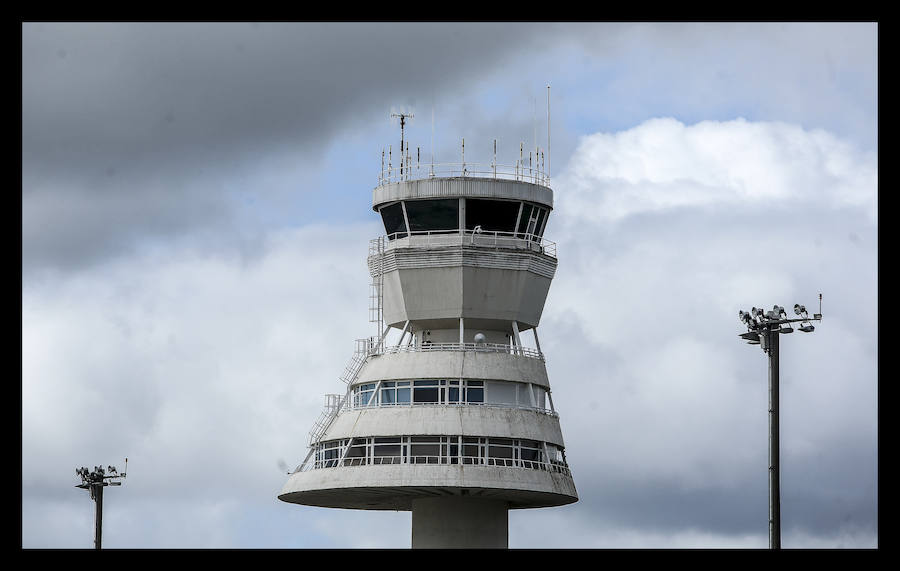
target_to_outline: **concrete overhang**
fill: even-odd
[[[578,498],[572,478],[565,473],[514,467],[469,465],[372,465],[316,469],[292,474],[278,497],[281,501],[313,506],[334,508],[408,511],[412,509],[412,500],[417,498],[462,496],[507,501],[510,509],[534,508],[558,506],[576,502]]]
[[[553,209],[553,191],[548,187],[530,182],[488,178],[462,177],[454,177],[440,178],[436,177],[416,180],[395,182],[377,187],[373,190],[373,210],[377,211],[381,205],[402,200],[437,198],[480,198],[528,201]]]

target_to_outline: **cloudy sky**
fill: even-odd
[[[874,23],[632,24],[24,23],[22,33],[22,545],[27,548],[92,548],[94,504],[76,485],[75,467],[128,462],[128,478],[104,501],[104,548],[306,548],[410,546],[410,513],[333,510],[292,505],[276,500],[288,472],[305,457],[307,434],[353,351],[353,339],[375,334],[368,318],[367,241],[384,232],[370,206],[385,149],[399,147],[399,126],[388,119],[392,110],[415,113],[406,137],[426,161],[457,162],[465,138],[466,161],[489,161],[496,138],[499,162],[514,163],[521,141],[526,149],[547,140],[547,88],[550,84],[550,165],[556,204],[545,237],[558,243],[559,265],[539,328],[580,502],[570,506],[510,512],[509,547],[586,548],[767,547],[767,361],[762,351],[739,340],[738,309],[799,303],[815,308],[822,292],[824,319],[813,334],[794,334],[781,340],[783,547],[877,547],[878,26]]]

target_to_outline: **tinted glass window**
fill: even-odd
[[[386,232],[390,239],[398,237],[405,237],[405,234],[401,234],[396,236],[393,234],[400,233],[404,233],[406,230],[401,203],[397,203],[385,207],[380,210],[383,220]]]
[[[532,212],[533,206],[529,204],[524,204],[522,210],[517,230],[518,233],[525,233],[529,222],[530,217]]]
[[[459,228],[458,199],[437,199],[433,200],[417,200],[404,202],[411,231],[422,231],[455,230]]]
[[[534,233],[539,236],[543,235],[542,234],[542,227],[544,219],[546,212],[547,211],[543,209],[539,209],[539,213],[535,227]]]
[[[514,232],[520,203],[509,201],[477,199],[466,199],[466,230],[472,230],[478,225],[484,231]]]

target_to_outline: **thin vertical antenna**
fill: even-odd
[[[462,173],[464,177],[465,175],[466,170],[465,165],[465,141],[463,137],[462,139]]]
[[[549,181],[550,175],[551,157],[550,134],[550,86],[548,83],[547,90],[547,123],[548,121],[547,136],[548,141],[547,150],[547,177]]]
[[[434,104],[431,107],[431,176],[434,176]]]
[[[492,167],[493,169],[493,176],[496,180],[496,156],[497,142],[494,138],[493,155]]]
[[[420,166],[420,147],[417,146],[417,171],[419,170]]]
[[[389,145],[388,156],[389,161],[388,162],[388,167],[389,177],[393,178],[392,167],[392,145]]]
[[[536,127],[536,98],[532,95],[533,109],[533,114],[532,118],[533,126],[533,141],[534,147],[535,157],[537,157],[537,152],[538,146],[537,148]]]

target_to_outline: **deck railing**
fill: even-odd
[[[548,462],[510,458],[477,457],[469,456],[398,456],[350,457],[318,460],[310,459],[299,467],[296,472],[304,472],[316,469],[362,466],[383,465],[457,465],[494,466],[540,470],[551,472],[560,473],[571,476],[568,466],[559,462]]]
[[[450,163],[424,164],[420,163],[395,167],[384,168],[378,179],[378,186],[399,182],[435,178],[463,177],[511,180],[536,184],[549,187],[550,183],[550,176],[542,168],[528,164],[528,160],[522,160],[513,165],[476,163]]]
[[[420,247],[466,245],[531,251],[557,258],[557,246],[555,242],[543,238],[534,234],[517,232],[485,231],[479,229],[473,230],[454,230],[432,230],[428,231],[396,232],[370,240],[369,256],[378,255],[389,249],[400,247]]]

